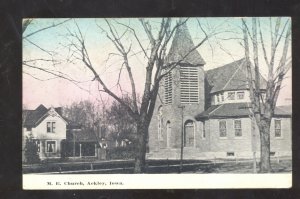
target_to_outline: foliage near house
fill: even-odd
[[[132,117],[131,117],[126,109],[126,108],[116,101],[114,101],[109,109],[106,110],[107,119],[107,123],[111,132],[108,135],[108,139],[113,140],[116,144],[117,142],[117,146],[121,146],[122,144],[122,140],[127,140],[132,143],[135,143],[137,134],[136,123]],[[132,101],[129,96],[125,96],[123,100],[129,105],[133,102]]]
[[[135,150],[136,150],[134,146],[130,145],[130,146],[123,147],[119,147],[111,148],[107,150],[107,158],[112,160],[115,159],[134,159],[135,157]]]
[[[25,151],[25,155],[26,163],[31,164],[38,163],[40,162],[40,158],[38,154],[38,146],[33,138],[33,136],[31,132],[29,135],[30,136],[26,136]]]

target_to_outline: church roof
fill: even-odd
[[[184,59],[181,63],[185,64],[198,65],[202,65],[206,64],[202,57],[197,50],[198,49],[194,49],[195,45],[192,39],[186,24],[186,22],[178,27],[175,33],[168,56],[167,55],[167,60],[169,63],[181,61],[180,60]]]
[[[252,106],[248,103],[228,103],[230,104],[213,105],[206,110],[195,116],[196,120],[199,120],[207,118],[218,118],[237,117],[247,117],[251,114],[250,110],[250,106]],[[274,116],[289,117],[291,116],[291,112],[288,111],[281,107],[276,107],[275,109]]]
[[[247,80],[247,76],[246,61],[245,59],[241,59],[225,65],[224,66],[213,69],[206,71],[206,76],[208,83],[209,84],[211,88],[210,93],[213,93],[221,91],[232,90],[241,90],[248,89]],[[261,76],[260,75],[261,89],[265,89],[266,87],[266,80]],[[253,73],[254,75],[254,71],[253,69]]]

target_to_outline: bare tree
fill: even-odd
[[[181,26],[186,23],[188,19],[178,21],[172,26],[172,18],[163,18],[155,28],[148,19],[139,19],[139,22],[147,38],[148,47],[144,48],[145,42],[140,39],[134,28],[127,24],[111,20],[105,20],[107,27],[106,31],[100,24],[99,27],[106,35],[115,48],[117,53],[110,53],[110,55],[116,55],[122,59],[122,63],[115,68],[119,68],[119,78],[117,84],[121,93],[120,94],[109,87],[104,77],[97,71],[98,65],[92,61],[86,43],[85,37],[76,21],[74,19],[75,29],[69,30],[66,38],[69,43],[67,46],[71,52],[71,57],[80,63],[93,74],[93,80],[98,83],[99,91],[107,94],[119,103],[128,113],[131,118],[135,121],[137,133],[135,165],[134,172],[139,173],[145,172],[145,165],[146,147],[148,135],[148,129],[153,113],[160,83],[161,80],[172,70],[183,61],[194,51],[204,43],[212,36],[221,32],[213,32],[207,33],[201,28],[205,35],[201,41],[185,55],[183,55],[182,59],[171,63],[166,60],[166,51],[175,31]],[[139,103],[135,81],[132,70],[132,64],[129,57],[136,55],[131,44],[125,46],[124,37],[129,32],[140,50],[139,52],[143,54],[146,60],[141,69],[145,70],[145,82],[141,99]],[[120,82],[120,75],[123,69],[127,72],[125,77],[130,83],[130,94],[131,102],[129,105],[123,97],[124,95]],[[54,72],[50,70],[46,70],[27,62],[27,66],[49,73],[57,77],[63,78],[74,83],[80,83],[71,78],[66,74]],[[126,30],[121,34],[119,34],[121,28]]]
[[[110,131],[108,135],[109,137],[113,138],[114,141],[116,141],[117,145],[120,146],[122,140],[125,139],[129,140],[130,142],[135,143],[136,137],[136,125],[134,120],[125,109],[121,104],[116,101],[114,101],[110,107],[106,111],[108,124],[110,128]],[[132,100],[130,97],[126,96],[122,98],[128,105],[132,104]]]
[[[87,100],[86,100],[78,102],[74,102],[69,106],[64,107],[64,115],[71,121],[77,124],[83,125],[81,126],[86,129],[91,129],[96,130],[94,129],[99,129],[100,121],[102,120],[102,116],[100,115],[101,111],[99,106],[97,106],[97,104]]]
[[[289,19],[282,25],[282,20],[279,16],[275,21],[275,26],[271,25],[273,21],[270,17],[270,27],[271,47],[267,50],[266,40],[263,36],[262,29],[260,25],[260,20],[256,18],[252,18],[251,26],[248,25],[245,19],[242,19],[242,27],[244,39],[245,55],[247,63],[248,84],[249,86],[252,111],[259,130],[260,135],[261,151],[260,172],[271,172],[270,157],[270,128],[272,117],[273,117],[279,93],[282,86],[282,82],[286,73],[291,66],[291,60],[287,57],[291,36],[291,24]],[[260,76],[260,71],[263,66],[259,61],[259,49],[262,49],[263,58],[268,69],[268,73],[266,89],[262,91],[262,82]],[[283,41],[281,52],[281,57],[277,65],[275,59],[279,56],[278,53],[281,41]],[[253,55],[254,71],[250,61],[250,50],[251,46],[253,51]],[[270,52],[270,57],[266,56],[269,49]],[[252,25],[252,31],[249,29]]]
[[[146,147],[148,135],[148,129],[153,113],[158,92],[160,82],[163,78],[166,75],[179,64],[193,51],[203,44],[212,34],[207,34],[203,39],[180,60],[169,64],[166,59],[166,54],[167,46],[176,30],[188,20],[181,20],[172,28],[170,18],[162,18],[157,34],[155,35],[149,21],[145,19],[138,19],[143,28],[148,38],[150,45],[149,50],[147,50],[143,47],[142,43],[136,34],[134,29],[127,25],[118,22],[118,25],[125,26],[127,31],[131,31],[139,46],[147,59],[145,66],[146,71],[144,89],[140,106],[139,106],[137,101],[136,84],[132,72],[128,56],[131,51],[131,45],[126,48],[122,41],[123,34],[118,34],[117,29],[113,24],[106,20],[109,31],[106,31],[107,37],[114,45],[119,54],[123,60],[122,66],[126,69],[129,80],[130,79],[132,104],[130,106],[107,86],[101,77],[97,72],[94,65],[91,61],[85,43],[84,37],[80,29],[77,24],[77,32],[70,32],[70,35],[78,42],[73,44],[77,51],[76,51],[84,65],[94,74],[94,80],[99,82],[103,89],[101,91],[106,93],[112,97],[122,105],[127,110],[129,114],[135,121],[137,125],[137,135],[135,164],[134,173],[141,173],[145,172],[145,161]]]

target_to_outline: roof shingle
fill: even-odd
[[[210,93],[213,93],[221,91],[234,90],[243,90],[248,89],[247,80],[247,74],[246,61],[245,59],[241,59],[225,65],[224,66],[213,69],[206,71],[206,77],[209,84],[211,88]],[[266,81],[260,74],[261,89],[265,89],[266,87]],[[253,73],[254,75],[254,70]]]
[[[180,63],[186,64],[189,64],[197,66],[206,64],[202,57],[196,49],[192,39],[187,27],[186,23],[185,23],[183,24],[177,28],[171,47],[168,54],[167,59],[169,63],[181,61],[184,57],[186,58]]]
[[[23,125],[26,127],[31,127],[35,126],[36,122],[44,115],[46,114],[48,110],[45,106],[41,104],[34,110],[24,110],[23,112],[23,116],[24,120]]]
[[[247,103],[227,103],[229,104],[215,105],[214,105],[210,107],[206,110],[199,114],[195,116],[196,120],[199,120],[207,118],[217,118],[236,117],[248,117],[251,113],[250,111],[251,105]],[[275,110],[274,116],[284,116],[288,117],[292,114],[280,107],[276,107]]]
[[[48,115],[46,114],[50,109],[51,108],[47,109],[44,105],[40,104],[35,110],[23,110],[23,126],[26,127],[33,127],[35,126],[44,119]],[[62,117],[62,109],[59,107],[54,109],[64,120],[65,118],[66,117]]]

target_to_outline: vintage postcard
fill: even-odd
[[[22,149],[23,189],[179,189],[220,188],[290,188],[292,184],[292,88],[291,17],[229,17],[215,18],[70,18],[23,18],[23,108]]]

